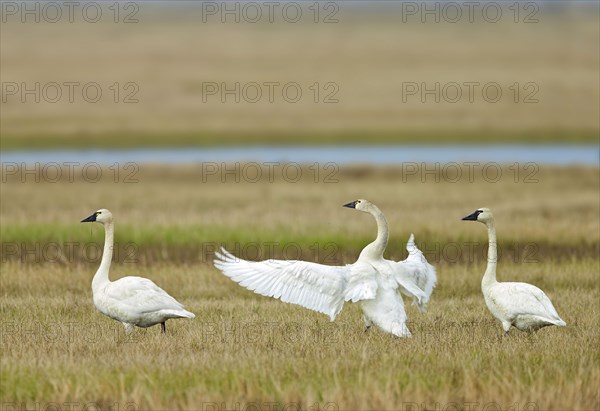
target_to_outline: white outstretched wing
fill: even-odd
[[[406,295],[414,297],[413,304],[416,304],[421,311],[424,312],[437,281],[436,272],[434,267],[428,263],[422,252],[417,248],[414,242],[414,235],[411,234],[406,247],[409,254],[407,258],[403,261],[394,263],[395,273],[395,278],[402,287],[402,290]]]
[[[246,288],[259,294],[302,306],[327,315],[333,321],[342,308],[344,301],[357,301],[375,297],[377,286],[374,276],[374,270],[367,265],[328,266],[310,262],[300,261],[269,260],[253,262],[240,259],[221,248],[221,252],[216,254],[214,265],[227,276]]]

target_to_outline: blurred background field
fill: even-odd
[[[159,2],[142,2],[134,9],[121,10],[119,22],[132,13],[137,23],[114,23],[114,12],[105,4],[101,21],[91,24],[76,14],[73,23],[32,24],[20,24],[21,15],[9,15],[2,27],[1,73],[4,86],[1,120],[2,149],[65,147],[122,147],[254,144],[393,143],[587,142],[597,143],[599,102],[598,4],[588,2],[541,4],[535,11],[528,2],[520,5],[518,17],[508,3],[502,5],[502,18],[496,23],[486,22],[480,9],[470,24],[466,15],[457,23],[448,23],[446,14],[436,24],[432,16],[422,24],[420,15],[407,15],[404,2],[322,2],[317,24],[310,3],[301,3],[302,19],[292,24],[275,15],[273,24],[266,17],[256,23],[248,23],[249,11],[234,22],[235,16],[207,15],[203,2],[183,2],[166,5]],[[456,91],[451,88],[437,100],[424,92],[436,85],[461,84],[461,98],[451,103]],[[237,103],[234,96],[224,94],[236,85],[261,84],[262,97],[252,103],[256,90],[250,87]],[[282,96],[283,84],[297,83],[303,95],[292,104]],[[502,95],[496,103],[485,101],[482,86],[491,83],[499,84]],[[97,83],[102,95],[98,102],[86,102],[82,88],[87,83]],[[402,94],[405,83],[416,83],[420,92]],[[278,83],[271,103],[264,82]],[[21,95],[25,89],[33,90],[38,81],[40,103],[35,103],[35,94]],[[65,81],[78,83],[71,103]],[[465,81],[478,83],[471,103]],[[55,103],[56,90],[45,85],[58,82],[62,96]],[[211,95],[205,84],[217,83],[219,90]],[[86,94],[93,100],[94,87]]]
[[[411,411],[478,404],[478,409],[545,410],[600,410],[600,288],[600,174],[599,170],[600,50],[599,5],[594,2],[501,2],[503,17],[493,24],[476,13],[474,22],[425,21],[402,10],[409,2],[380,2],[299,2],[304,18],[295,24],[276,17],[274,22],[238,23],[202,12],[215,2],[153,2],[99,3],[104,17],[93,24],[76,14],[74,23],[25,20],[3,7],[0,28],[0,160],[0,327],[0,399],[4,407],[93,402],[100,408],[171,409],[284,409],[291,403],[314,410],[402,409]],[[386,258],[403,259],[409,233],[438,270],[439,282],[425,316],[407,303],[412,340],[395,339],[376,330],[364,334],[358,307],[347,305],[335,324],[314,312],[255,295],[230,281],[212,266],[213,253],[220,244],[248,259],[295,258],[330,264],[351,263],[376,233],[370,217],[340,206],[365,197],[383,209],[391,228]],[[78,223],[98,208],[110,208],[116,219],[115,253],[111,279],[135,274],[150,278],[196,313],[195,321],[170,321],[166,338],[154,327],[125,338],[121,325],[99,314],[92,305],[90,283],[99,262],[104,235],[101,226]],[[532,336],[516,332],[501,341],[501,329],[486,309],[479,286],[486,262],[487,237],[483,226],[459,220],[479,207],[490,206],[496,215],[500,254],[498,280],[530,282],[544,289],[569,327],[544,329]],[[447,95],[409,94],[405,85],[464,83],[499,83],[503,96],[494,104],[479,93],[450,103]],[[254,102],[206,87],[297,82],[304,94],[293,104],[280,94]],[[69,103],[67,83],[97,84],[103,96],[94,104],[78,91]],[[306,160],[284,171],[302,148]],[[469,149],[481,156],[469,174]],[[448,169],[454,164],[463,171],[459,179]],[[63,97],[52,101],[55,82]],[[423,157],[409,158],[424,145]],[[269,160],[277,164],[270,179]],[[320,15],[314,23],[315,3]]]

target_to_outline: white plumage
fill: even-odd
[[[416,246],[414,242],[414,236],[412,233],[406,246],[409,254],[406,260],[397,262],[400,267],[397,271],[397,276],[401,277],[404,282],[415,284],[418,288],[424,292],[425,296],[420,302],[415,296],[412,303],[417,305],[421,312],[425,312],[428,301],[436,284],[436,280],[435,269],[431,265],[427,263],[423,254]],[[410,296],[410,292],[405,294]]]
[[[497,282],[496,277],[497,255],[497,244],[494,218],[489,208],[481,208],[462,219],[468,221],[478,221],[484,223],[488,230],[489,244],[487,268],[482,280],[482,290],[486,303],[490,311],[502,324],[506,336],[512,326],[523,331],[534,331],[540,328],[551,325],[566,326],[565,322],[560,318],[550,300],[541,289],[530,284],[517,282]]]
[[[256,262],[252,262],[237,258],[224,249],[218,253],[214,263],[224,274],[248,289],[262,295],[280,299],[285,302],[296,304],[327,315],[333,321],[347,301],[360,303],[367,328],[373,323],[386,331],[398,336],[406,337],[411,335],[406,324],[406,315],[402,299],[398,291],[412,297],[421,310],[425,308],[436,282],[435,270],[426,260],[420,250],[416,248],[412,234],[407,245],[409,256],[405,261],[397,262],[383,259],[383,253],[387,244],[388,236],[387,222],[379,209],[367,200],[358,200],[344,206],[369,213],[374,216],[378,226],[378,235],[375,241],[364,248],[356,262],[345,266],[329,266],[303,261],[268,260]]]
[[[172,318],[195,318],[194,314],[184,309],[184,306],[150,280],[145,278],[133,276],[125,277],[113,282],[109,280],[108,276],[112,258],[114,230],[112,214],[107,209],[101,209],[85,219],[81,222],[98,222],[104,225],[105,231],[105,241],[104,250],[100,266],[95,275],[92,282],[93,301],[96,308],[105,315],[123,323],[127,333],[132,332],[134,326],[145,328],[161,323],[162,332],[166,331],[165,321]]]

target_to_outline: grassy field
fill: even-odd
[[[221,175],[205,176],[200,167],[140,166],[136,183],[115,182],[108,169],[102,181],[90,184],[77,177],[52,183],[29,176],[4,176],[1,186],[2,255],[0,312],[2,316],[0,397],[3,404],[66,403],[94,403],[105,409],[203,409],[298,409],[326,410],[389,409],[420,410],[458,406],[463,408],[517,410],[591,410],[600,408],[599,289],[600,206],[597,200],[600,180],[597,167],[540,167],[531,181],[505,167],[497,183],[486,182],[476,169],[472,181],[465,177],[454,183],[446,174],[408,176],[399,168],[350,167],[337,170],[327,184],[322,173],[316,180],[311,169],[303,169],[303,178],[293,184],[279,175],[253,183]],[[247,257],[296,257],[331,264],[353,262],[362,246],[373,239],[375,226],[368,216],[340,207],[344,203],[363,196],[378,204],[390,222],[391,236],[386,257],[405,258],[404,244],[411,231],[438,271],[439,282],[426,315],[407,305],[413,339],[397,339],[373,329],[365,334],[358,307],[347,305],[334,324],[322,315],[250,293],[221,275],[211,264],[213,247],[221,243]],[[198,315],[193,321],[169,321],[167,337],[156,327],[125,336],[121,325],[99,314],[92,305],[90,283],[99,261],[98,248],[104,239],[101,227],[77,223],[101,206],[115,213],[117,252],[111,276],[140,275],[153,279]],[[501,340],[501,329],[486,309],[479,285],[485,266],[486,233],[482,225],[459,221],[480,206],[490,206],[496,214],[500,249],[499,279],[529,281],[544,289],[569,327],[546,328],[531,336],[516,331]]]

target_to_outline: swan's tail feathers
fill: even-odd
[[[195,314],[186,310],[184,310],[184,317],[187,318],[195,318]]]
[[[195,318],[195,314],[184,309],[180,309],[182,310],[162,310],[162,313],[171,317],[172,318]]]
[[[408,338],[413,337],[405,322],[391,322],[388,324],[384,324],[380,325],[381,328],[397,337],[404,338]]]
[[[552,316],[542,316],[536,315],[538,316],[531,316],[536,319],[538,323],[539,324],[543,327],[544,326],[556,325],[557,326],[567,326],[566,322],[561,319],[558,315]]]

